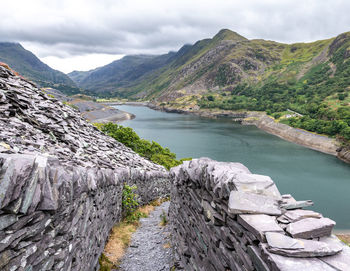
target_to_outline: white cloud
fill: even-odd
[[[84,55],[72,56],[68,58],[61,58],[54,56],[48,56],[40,59],[45,63],[51,67],[66,73],[68,73],[74,70],[87,71],[110,63],[123,57],[125,55],[120,55],[98,54],[87,54],[89,55]]]
[[[26,47],[55,67],[62,70],[86,68],[96,58],[96,54],[101,54],[101,59],[110,56],[118,55],[144,53],[165,53],[170,50],[176,50],[186,43],[192,43],[200,39],[210,37],[223,28],[229,28],[248,38],[261,38],[274,40],[282,42],[291,42],[310,41],[332,37],[350,30],[350,17],[348,13],[350,9],[350,0],[218,0],[214,1],[202,0],[180,0],[174,1],[150,0],[18,0],[1,2],[0,19],[0,40],[21,42]],[[90,59],[86,58],[86,67],[82,57],[93,54]]]

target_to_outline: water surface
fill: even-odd
[[[195,158],[204,157],[209,157],[215,160],[222,161],[240,162],[249,168],[251,172],[270,176],[274,180],[282,194],[292,194],[297,200],[312,199],[315,204],[312,209],[321,213],[337,222],[336,229],[350,229],[350,166],[332,156],[308,149],[293,143],[285,141],[273,135],[267,133],[253,126],[245,126],[235,123],[228,119],[221,119],[213,120],[190,115],[160,112],[144,107],[122,105],[117,108],[137,115],[135,119],[123,122],[122,125],[131,127],[143,138],[156,141],[163,146],[169,147],[172,152],[176,153],[178,158],[189,157]]]

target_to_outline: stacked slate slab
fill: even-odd
[[[124,183],[137,184],[141,202],[145,203],[156,198],[169,195],[169,173],[164,168],[144,159],[125,146],[100,132],[93,126],[82,119],[77,111],[48,96],[30,82],[16,75],[9,69],[0,65],[0,270],[24,270],[28,271],[43,270],[98,270],[98,259],[102,252],[111,229],[121,218],[122,190]]]
[[[312,201],[297,201],[290,195],[281,195],[271,177],[253,174],[242,164],[234,163],[218,162],[205,158],[185,162],[181,165],[170,170],[172,180],[170,214],[173,243],[178,269],[191,270],[234,270],[283,271],[306,270],[310,271],[319,270],[350,270],[350,248],[331,233],[335,222],[314,211],[301,209],[312,205]]]

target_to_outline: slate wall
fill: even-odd
[[[312,201],[295,201],[291,195],[281,195],[272,180],[267,176],[252,174],[243,164],[218,162],[205,158],[189,161],[171,170],[172,185],[171,192],[170,219],[172,226],[172,232],[173,244],[178,268],[186,270],[292,270],[350,270],[350,248],[338,240],[331,232],[335,222],[311,210],[303,210],[302,207],[311,205]]]
[[[122,188],[124,182],[135,183],[140,187],[139,191],[142,202],[146,202],[169,194],[169,180],[166,172],[131,170],[127,168],[104,169],[64,166],[55,158],[38,155],[0,154],[0,270],[98,270],[98,258],[102,252],[110,231],[114,224],[121,219],[121,206]],[[155,185],[162,184],[161,189],[153,189]]]

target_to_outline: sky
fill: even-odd
[[[214,36],[220,29],[228,28],[250,39],[262,38],[286,43],[307,42],[334,37],[341,33],[350,31],[350,0],[201,0],[74,0],[18,0],[14,1],[0,0],[0,41],[20,42],[25,48],[33,52],[44,62],[54,68],[66,73],[75,70],[88,70],[107,64],[128,54],[160,54],[178,50],[183,44],[192,44],[198,40]]]

